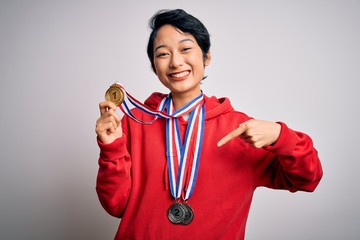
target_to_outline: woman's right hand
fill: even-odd
[[[100,113],[101,115],[99,119],[97,119],[96,124],[96,128],[95,130],[97,135],[99,139],[102,143],[107,144],[111,143],[118,138],[122,137],[122,132],[121,121],[120,117],[116,112],[116,106],[113,102],[106,101],[104,102],[99,103]]]

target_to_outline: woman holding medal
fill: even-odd
[[[99,169],[96,188],[101,204],[108,213],[122,219],[115,239],[244,239],[245,227],[253,194],[256,188],[262,186],[275,189],[283,189],[291,191],[314,191],[322,176],[322,167],[309,135],[290,129],[285,123],[252,119],[243,113],[234,110],[227,98],[208,97],[201,91],[200,84],[204,77],[204,69],[211,62],[209,33],[199,20],[179,9],[169,11],[160,11],[152,18],[150,23],[152,30],[149,40],[147,51],[153,70],[163,85],[169,89],[169,94],[154,93],[142,104],[135,99],[119,84],[113,85],[106,95],[108,100],[99,104],[101,115],[96,124],[96,131],[100,148]],[[122,120],[116,112],[117,103],[125,115]],[[136,106],[131,111],[129,104]],[[121,101],[115,99],[121,96]]]

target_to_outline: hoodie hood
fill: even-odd
[[[205,119],[206,120],[213,118],[225,113],[230,112],[234,110],[228,98],[219,98],[219,99],[214,96],[209,97],[205,95],[204,97],[205,101],[205,108],[206,112]],[[158,93],[160,92],[154,92],[156,93],[152,93],[145,101],[144,104],[154,110],[156,110],[163,98],[168,96],[168,94]]]

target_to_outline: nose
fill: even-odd
[[[182,55],[179,53],[176,52],[171,55],[170,66],[172,68],[177,68],[183,65],[184,64],[184,60]]]

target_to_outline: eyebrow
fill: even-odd
[[[194,43],[194,41],[192,39],[189,38],[183,39],[178,42],[181,43],[189,41]],[[158,49],[167,47],[167,45],[163,45],[165,44],[157,46],[154,50],[155,53]]]

